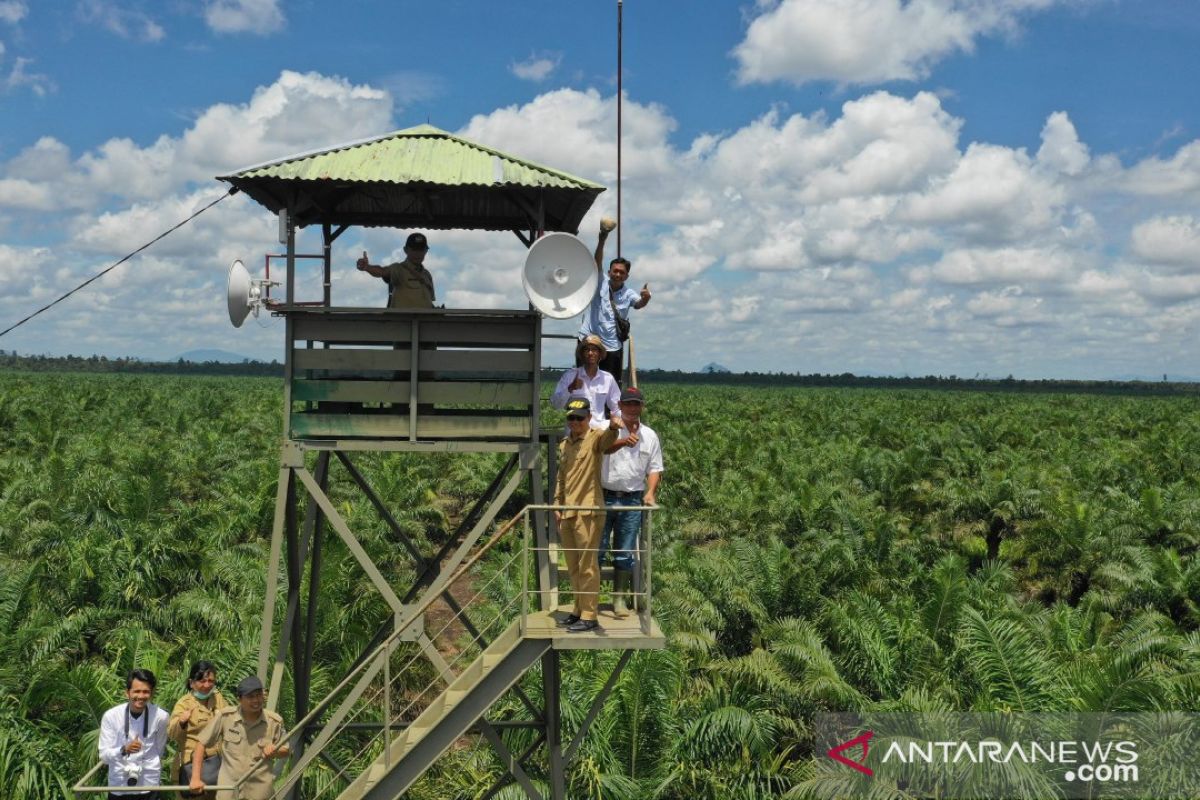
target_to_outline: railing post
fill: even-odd
[[[409,441],[417,441],[418,386],[419,380],[419,321],[414,317],[411,322],[410,345],[410,367],[409,378],[410,382],[409,403]]]
[[[390,728],[391,696],[390,692],[391,678],[390,662],[391,648],[390,644],[379,657],[384,658],[383,669],[383,696],[384,754],[385,769],[391,770],[391,732]]]
[[[524,523],[523,530],[522,560],[521,567],[521,615],[519,625],[520,634],[523,639],[526,634],[527,619],[529,611],[529,602],[528,593],[530,533],[530,515],[527,507],[523,512]]]
[[[652,525],[653,510],[645,510],[643,517],[643,540],[641,544],[643,551],[639,560],[643,567],[644,612],[639,616],[640,627],[643,634],[649,635],[652,616]],[[638,602],[635,597],[634,602]]]

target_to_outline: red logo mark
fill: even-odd
[[[836,746],[828,751],[827,755],[837,761],[869,776],[873,776],[873,771],[865,765],[868,753],[870,739],[874,736],[873,731],[868,731],[856,737]],[[841,754],[845,751],[861,746],[862,750],[861,760],[852,760]]]

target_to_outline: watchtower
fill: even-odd
[[[603,186],[507,155],[426,125],[251,167],[221,178],[279,216],[286,295],[266,305],[285,322],[284,427],[257,668],[274,706],[288,680],[294,697],[291,770],[277,786],[277,797],[398,798],[461,736],[473,731],[491,743],[507,773],[492,791],[514,780],[529,798],[543,797],[527,770],[542,747],[549,798],[564,799],[568,763],[633,649],[663,647],[665,640],[650,615],[648,575],[640,591],[645,602],[639,615],[605,624],[604,634],[565,635],[554,625],[559,577],[556,534],[545,493],[553,481],[557,434],[541,428],[542,317],[536,310],[341,308],[333,304],[331,246],[350,226],[511,231],[529,248],[543,232],[574,232]],[[504,453],[508,460],[437,551],[405,534],[388,501],[355,463],[362,453]],[[324,697],[313,697],[314,649],[325,543],[331,535],[340,539],[390,610],[375,637]],[[415,581],[397,587],[377,565],[329,496],[330,474],[342,469],[412,560]],[[570,745],[565,746],[559,704],[562,653],[581,647],[625,650]],[[297,263],[306,258],[321,267],[320,298],[307,303],[298,299]],[[532,501],[513,521],[488,536],[505,504],[524,483]],[[413,690],[396,679],[415,664],[429,679],[429,695],[405,704]],[[510,691],[525,717],[489,722],[486,711]],[[435,620],[441,631],[458,632],[455,658],[438,645],[430,611],[437,601],[449,609]],[[297,253],[296,230],[319,225],[322,244],[319,254]],[[506,728],[536,731],[535,745],[514,753],[506,741]],[[541,667],[541,704],[521,684],[528,671]],[[454,590],[464,579],[483,604]],[[499,625],[476,617],[501,606]],[[524,545],[506,542],[523,522]],[[470,571],[500,553],[480,574]],[[282,618],[275,611],[285,596]]]

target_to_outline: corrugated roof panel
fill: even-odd
[[[274,213],[290,207],[293,220],[301,227],[313,224],[384,226],[403,228],[575,231],[603,186],[569,174],[508,155],[426,125],[252,166],[222,178]]]
[[[498,183],[531,187],[579,188],[602,189],[598,184],[477,145],[430,126],[424,125],[396,132],[367,142],[358,142],[319,152],[301,155],[234,173],[233,178],[271,178],[289,180],[322,180],[403,183],[423,182],[444,185],[493,185]]]

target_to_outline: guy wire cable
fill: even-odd
[[[63,295],[0,332],[0,338],[82,289],[167,236],[225,199],[239,191],[238,187],[231,187],[228,191],[193,214],[105,269]]]

